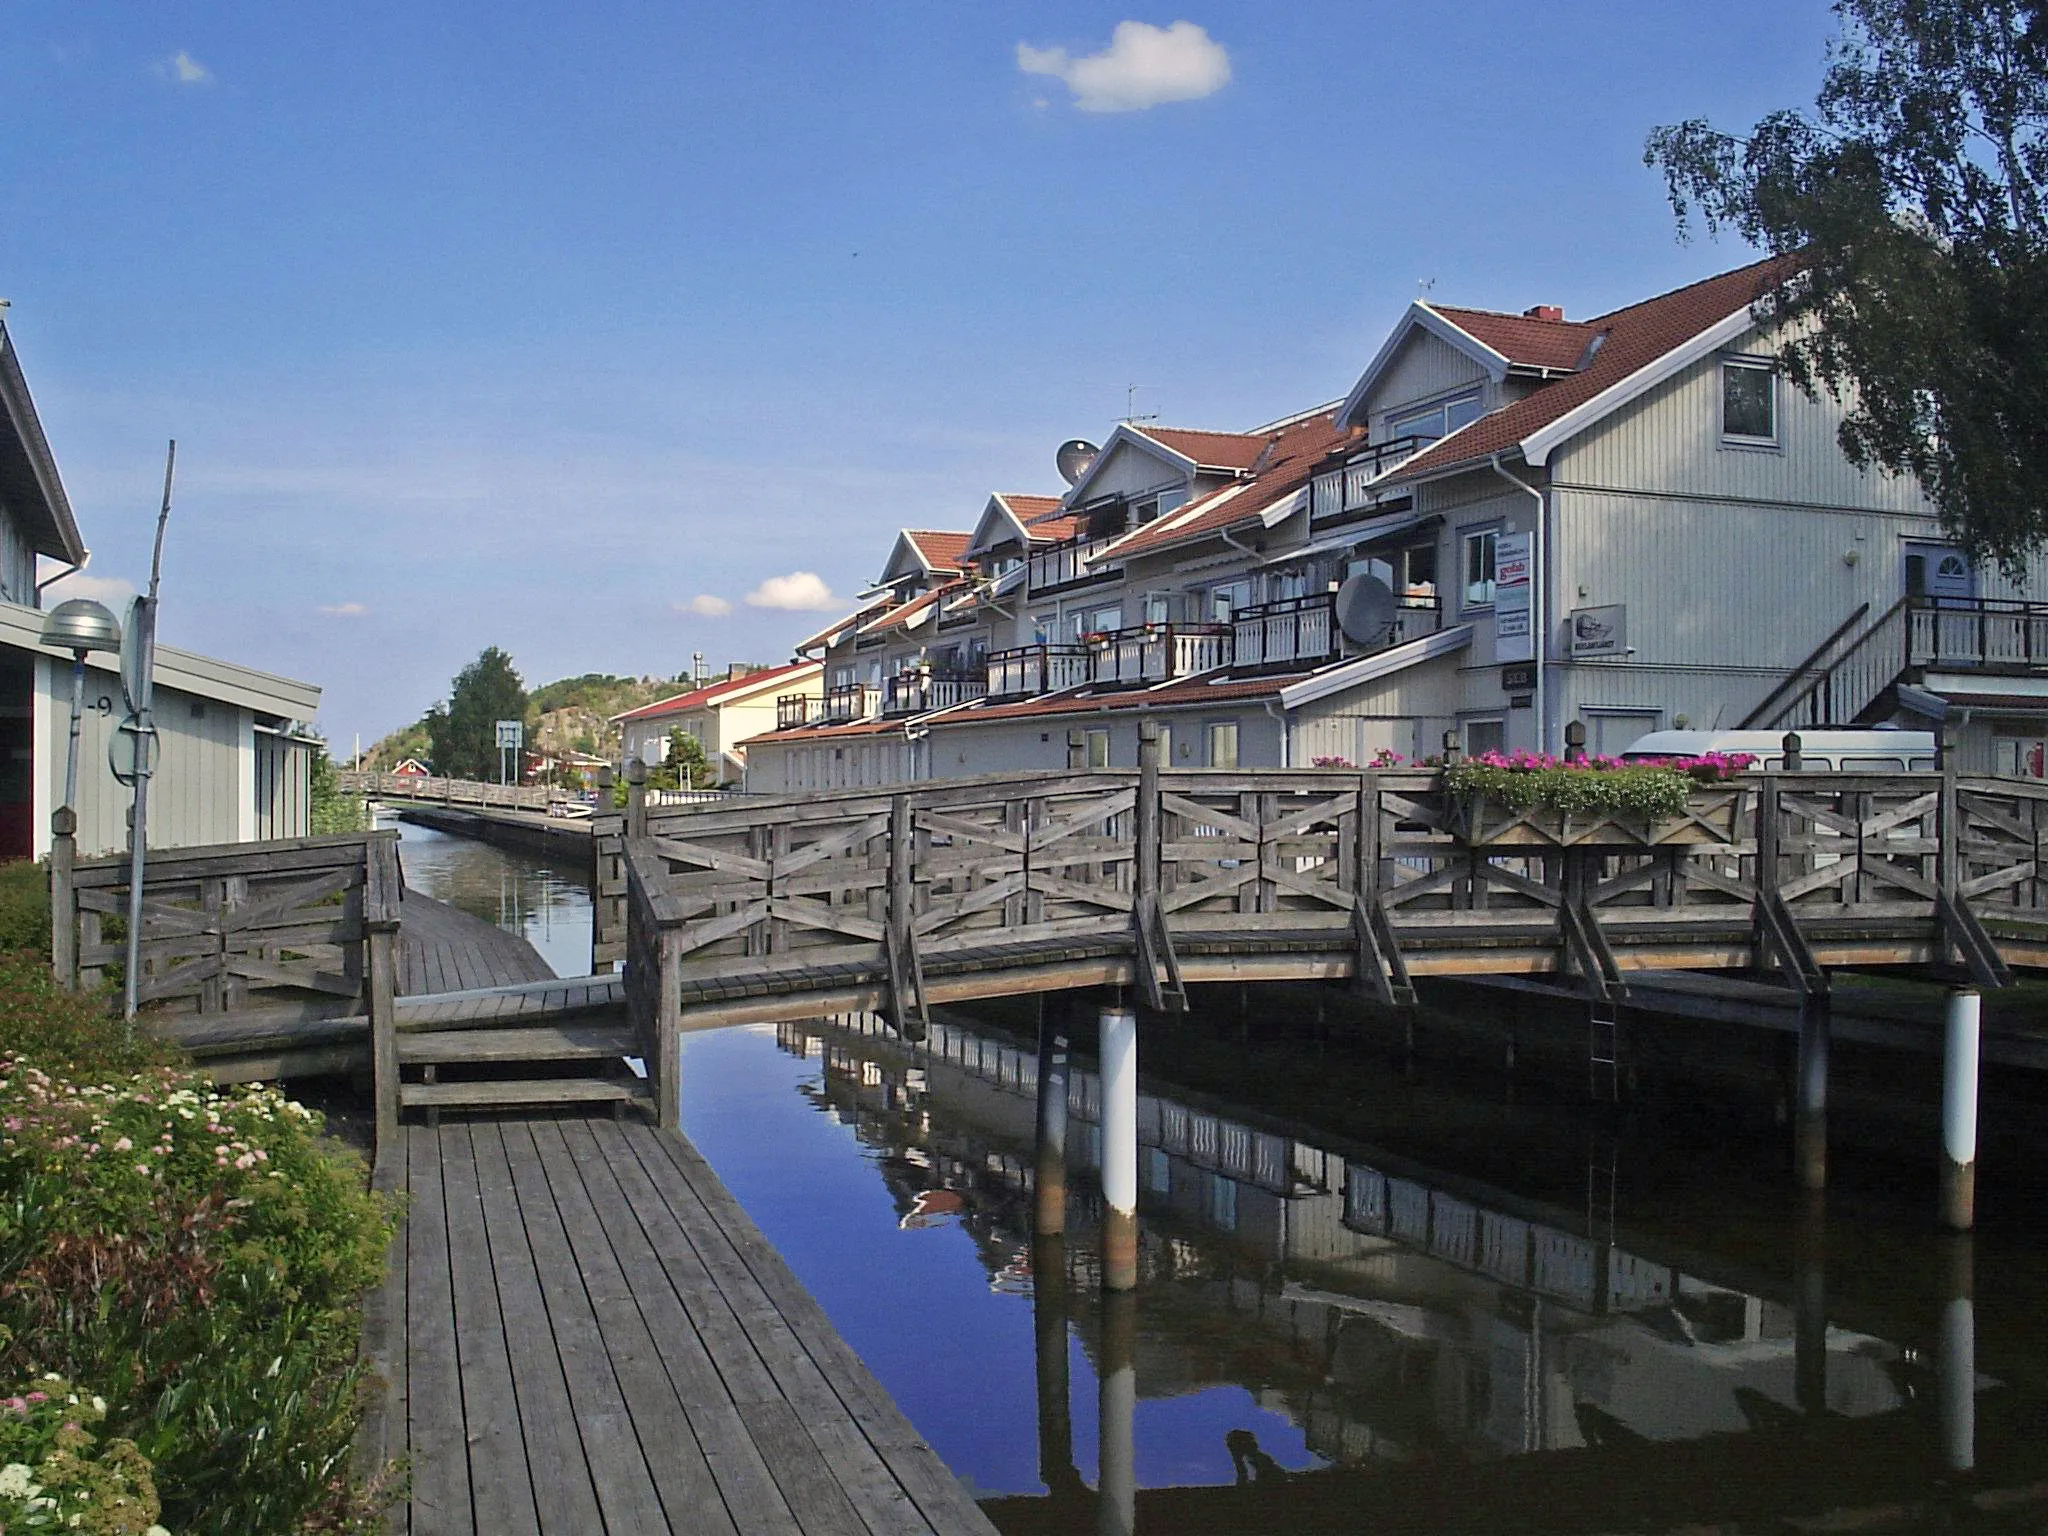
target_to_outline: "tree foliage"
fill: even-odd
[[[699,740],[677,727],[669,732],[667,760],[650,768],[647,781],[650,788],[675,790],[710,787],[716,777]]]
[[[1728,229],[1787,261],[1770,271],[1758,311],[1778,327],[1780,367],[1810,397],[1824,390],[1847,406],[1840,444],[1853,463],[1917,477],[1948,528],[1975,556],[2015,572],[2048,532],[2048,82],[2048,22],[2042,7],[2006,0],[1838,0],[1841,30],[1813,110],[1772,112],[1741,136],[1696,119],[1654,130],[1644,160],[1663,171],[1680,228]]]
[[[499,776],[499,759],[495,729],[497,720],[526,720],[528,700],[524,685],[508,654],[494,646],[487,648],[454,678],[446,705],[436,704],[425,716],[435,772],[446,776],[493,781]]]

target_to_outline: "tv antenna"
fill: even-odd
[[[1157,413],[1140,415],[1135,412],[1135,393],[1139,387],[1135,383],[1127,385],[1127,414],[1121,419],[1127,423],[1133,423],[1149,421],[1155,421],[1159,418]]]

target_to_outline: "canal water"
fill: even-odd
[[[1074,1173],[1068,1238],[1033,1245],[1030,1189],[1035,1070],[1028,1016],[944,1016],[923,1046],[907,1048],[870,1015],[686,1036],[682,1061],[683,1127],[885,1387],[1004,1532],[1204,1532],[2039,1531],[2048,1525],[2048,1254],[2030,1185],[1987,1183],[1986,1207],[2003,1215],[1975,1240],[1938,1237],[1910,1158],[1844,1173],[1824,1210],[1791,1193],[1779,1137],[1678,1094],[1617,1114],[1468,1071],[1412,1067],[1365,1029],[1320,1026],[1304,991],[1251,995],[1249,1017],[1229,1003],[1144,1034],[1141,1287],[1127,1303],[1096,1286],[1095,1080],[1080,1061],[1070,1095]],[[410,884],[535,939],[560,971],[587,961],[588,905],[573,870],[407,827],[402,852]]]

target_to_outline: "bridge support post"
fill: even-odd
[[[1800,1188],[1813,1193],[1825,1189],[1827,1180],[1827,1100],[1831,1027],[1831,1007],[1828,995],[1809,992],[1801,997],[1796,1078],[1794,1148],[1796,1178]]]
[[[1981,996],[1974,988],[1956,988],[1949,993],[1945,1019],[1942,1124],[1943,1151],[1939,1214],[1943,1225],[1955,1231],[1969,1231],[1974,1225],[1975,1170],[1977,1135]]]
[[[1801,1412],[1814,1417],[1826,1412],[1828,1364],[1826,1351],[1827,1297],[1825,1258],[1825,1202],[1819,1194],[1812,1194],[1804,1203],[1795,1248],[1795,1396]]]
[[[1138,1118],[1137,1018],[1134,1011],[1119,1003],[1104,1007],[1099,1014],[1101,1099],[1101,1185],[1104,1202],[1102,1245],[1103,1283],[1105,1290],[1123,1291],[1135,1288],[1137,1276]]]
[[[1136,1297],[1126,1292],[1106,1291],[1103,1296],[1103,1347],[1098,1390],[1098,1536],[1135,1536],[1135,1347]]]
[[[1937,1350],[1937,1391],[1939,1434],[1944,1465],[1952,1472],[1968,1472],[1974,1468],[1974,1400],[1976,1388],[1973,1282],[1973,1240],[1967,1237],[1948,1238],[1946,1298],[1942,1315]]]
[[[1069,1088],[1069,1046],[1063,1034],[1041,1013],[1038,1029],[1038,1053],[1034,1231],[1040,1237],[1059,1236],[1065,1231],[1067,1168],[1066,1150]]]

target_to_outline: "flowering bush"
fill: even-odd
[[[182,1533],[294,1532],[347,1499],[346,1462],[360,1412],[355,1358],[361,1294],[379,1277],[390,1215],[365,1189],[360,1161],[323,1141],[317,1116],[268,1088],[215,1092],[200,1075],[161,1066],[99,1076],[56,1072],[0,1044],[0,1381],[57,1372],[106,1394],[108,1424],[152,1463],[167,1522]]]
[[[1388,748],[1380,748],[1366,766],[1373,769],[1383,769],[1401,766],[1404,761],[1402,756]],[[1312,765],[1317,768],[1350,769],[1355,766],[1349,759],[1340,755],[1312,757]]]
[[[1711,754],[1701,757],[1631,761],[1599,756],[1572,763],[1546,754],[1519,751],[1512,753],[1490,752],[1446,764],[1442,770],[1444,786],[1455,795],[1497,799],[1516,811],[1541,806],[1567,814],[1630,813],[1653,819],[1682,813],[1695,786],[1728,781],[1756,761],[1749,754]]]
[[[128,1440],[115,1438],[99,1444],[90,1427],[106,1418],[105,1398],[80,1391],[54,1371],[32,1380],[19,1392],[0,1399],[0,1533],[76,1532],[83,1536],[170,1536],[157,1522],[160,1509],[148,1459]]]

